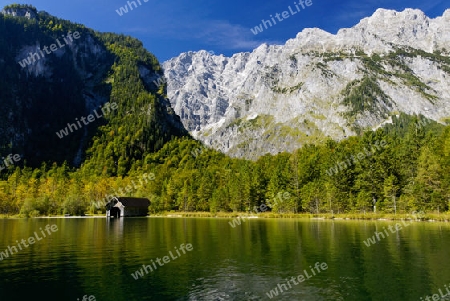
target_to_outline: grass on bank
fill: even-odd
[[[301,213],[296,214],[292,213],[283,213],[283,214],[268,212],[259,213],[227,212],[176,212],[172,211],[170,212],[164,212],[156,214],[150,214],[150,217],[171,217],[175,218],[179,217],[188,218],[212,218],[210,217],[221,218],[252,217],[263,218],[277,218],[290,219],[294,218],[313,219],[327,219],[350,220],[405,220],[428,221],[450,222],[450,212],[440,213],[425,213],[420,217],[414,217],[410,214],[372,213],[345,213],[335,214],[325,213],[321,214]],[[19,214],[11,215],[0,214],[0,219],[11,218],[27,218]],[[105,217],[105,214],[97,213],[95,214],[87,214],[83,217]],[[63,215],[57,215],[53,216],[36,216],[36,218],[49,217],[66,217]],[[83,216],[69,216],[72,217],[81,217]]]
[[[235,218],[239,216],[244,217],[273,218],[297,218],[320,219],[335,219],[358,220],[410,220],[433,221],[441,221],[446,222],[450,221],[450,212],[442,213],[425,213],[420,217],[414,217],[410,214],[373,213],[348,213],[334,214],[326,213],[322,214],[300,213],[296,214],[292,213],[284,213],[282,214],[269,212],[257,213],[259,214],[253,213],[227,212],[219,212],[215,213],[209,212],[163,212],[165,213],[153,214],[149,216],[172,217],[207,217],[230,218]]]

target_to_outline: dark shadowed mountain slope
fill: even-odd
[[[4,8],[0,16],[0,119],[0,155],[5,156],[10,153],[19,154],[29,166],[38,166],[43,162],[67,162],[71,165],[78,166],[83,163],[99,172],[111,174],[124,174],[134,162],[159,149],[174,136],[188,135],[166,97],[164,84],[154,80],[162,76],[161,68],[156,58],[144,49],[141,42],[130,37],[108,33],[98,33],[82,25],[59,19],[44,12],[38,12],[34,7],[25,5],[12,5]]]

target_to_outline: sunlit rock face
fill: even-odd
[[[341,30],[335,35],[316,29],[305,29],[283,45],[261,45],[250,53],[238,53],[230,57],[213,55],[205,51],[183,53],[163,63],[171,104],[191,134],[205,143],[232,156],[255,159],[264,154],[292,151],[308,143],[319,143],[330,137],[337,140],[356,134],[358,130],[370,130],[390,120],[391,116],[403,112],[409,114],[422,114],[439,122],[450,115],[450,9],[441,16],[431,20],[420,10],[408,9],[402,12],[379,9],[371,17],[363,19],[354,27]]]

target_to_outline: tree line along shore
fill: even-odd
[[[369,132],[338,142],[327,140],[317,145],[307,145],[293,153],[268,154],[255,161],[232,158],[203,146],[200,142],[187,138],[176,138],[165,144],[159,151],[148,154],[140,160],[135,160],[125,174],[118,175],[116,171],[106,168],[109,157],[96,156],[96,164],[84,164],[79,168],[70,167],[66,164],[45,163],[39,168],[11,166],[0,175],[0,215],[22,217],[93,214],[103,215],[106,210],[100,201],[115,191],[124,191],[124,196],[147,197],[151,202],[148,213],[155,215],[170,212],[174,214],[201,215],[206,212],[212,216],[229,215],[248,212],[265,217],[315,216],[319,217],[336,216],[365,218],[370,217],[375,205],[377,214],[395,216],[407,215],[415,211],[422,211],[434,220],[444,217],[450,206],[450,127],[431,122],[421,123],[421,117],[402,116],[393,117],[394,123],[374,132]],[[141,185],[132,185],[140,180],[143,174],[153,174],[152,178]],[[345,165],[341,163],[362,152],[366,155]],[[331,174],[326,171],[340,165],[337,171]],[[278,202],[274,201],[280,195],[289,196]],[[264,212],[254,212],[263,205],[267,208]],[[383,147],[373,148],[379,142],[384,140]],[[369,156],[367,151],[372,149],[374,153]]]

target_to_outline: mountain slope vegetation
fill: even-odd
[[[160,79],[163,73],[155,57],[145,50],[140,42],[130,37],[108,33],[99,33],[79,25],[53,17],[30,6],[14,5],[5,8],[0,17],[0,100],[2,107],[0,122],[0,151],[5,158],[8,153],[19,153],[24,159],[18,163],[0,167],[0,214],[27,216],[96,213],[104,212],[107,195],[140,196],[151,199],[149,211],[155,213],[171,211],[247,212],[266,204],[273,213],[335,213],[372,211],[374,203],[381,212],[448,211],[450,192],[450,127],[421,115],[391,114],[390,121],[375,131],[362,132],[339,142],[322,136],[319,144],[308,143],[292,152],[281,152],[275,155],[264,149],[265,154],[255,161],[229,157],[192,139],[183,127],[167,100],[165,81]],[[356,113],[373,107],[373,98],[383,98],[388,105],[390,100],[377,88],[375,79],[369,75],[349,86],[346,101]],[[41,47],[51,44],[69,31],[81,33],[79,39],[23,68],[18,62]],[[55,133],[95,111],[99,112],[109,103],[118,105],[103,116],[61,138]],[[261,115],[247,120],[235,120],[235,126],[252,127],[269,127],[273,117]],[[279,93],[292,93],[305,85],[298,82],[275,90]],[[281,126],[273,129],[282,133],[299,133]],[[250,106],[253,100],[245,95],[240,95],[246,106]],[[287,197],[280,201],[273,201],[281,194]],[[315,128],[308,122],[304,122],[304,128]],[[416,80],[412,77],[404,77],[412,83]]]
[[[5,7],[0,17],[0,97],[2,108],[0,115],[0,154],[19,153],[29,167],[39,167],[42,162],[67,162],[68,166],[83,166],[93,172],[111,175],[123,175],[129,170],[135,161],[142,160],[147,154],[159,149],[174,137],[188,136],[166,97],[164,83],[158,86],[151,83],[153,79],[162,76],[161,68],[156,58],[144,49],[141,42],[130,37],[108,33],[99,33],[80,25],[51,16],[44,12],[39,12],[32,6],[14,5]],[[22,68],[19,62],[31,54],[38,53],[48,46],[62,42],[69,32],[78,32],[80,38]],[[118,107],[107,114],[100,113],[102,106],[114,104]],[[101,116],[87,125],[79,120],[90,115]],[[63,129],[69,134],[63,137],[56,135]],[[11,10],[15,12],[16,16],[10,15]]]

